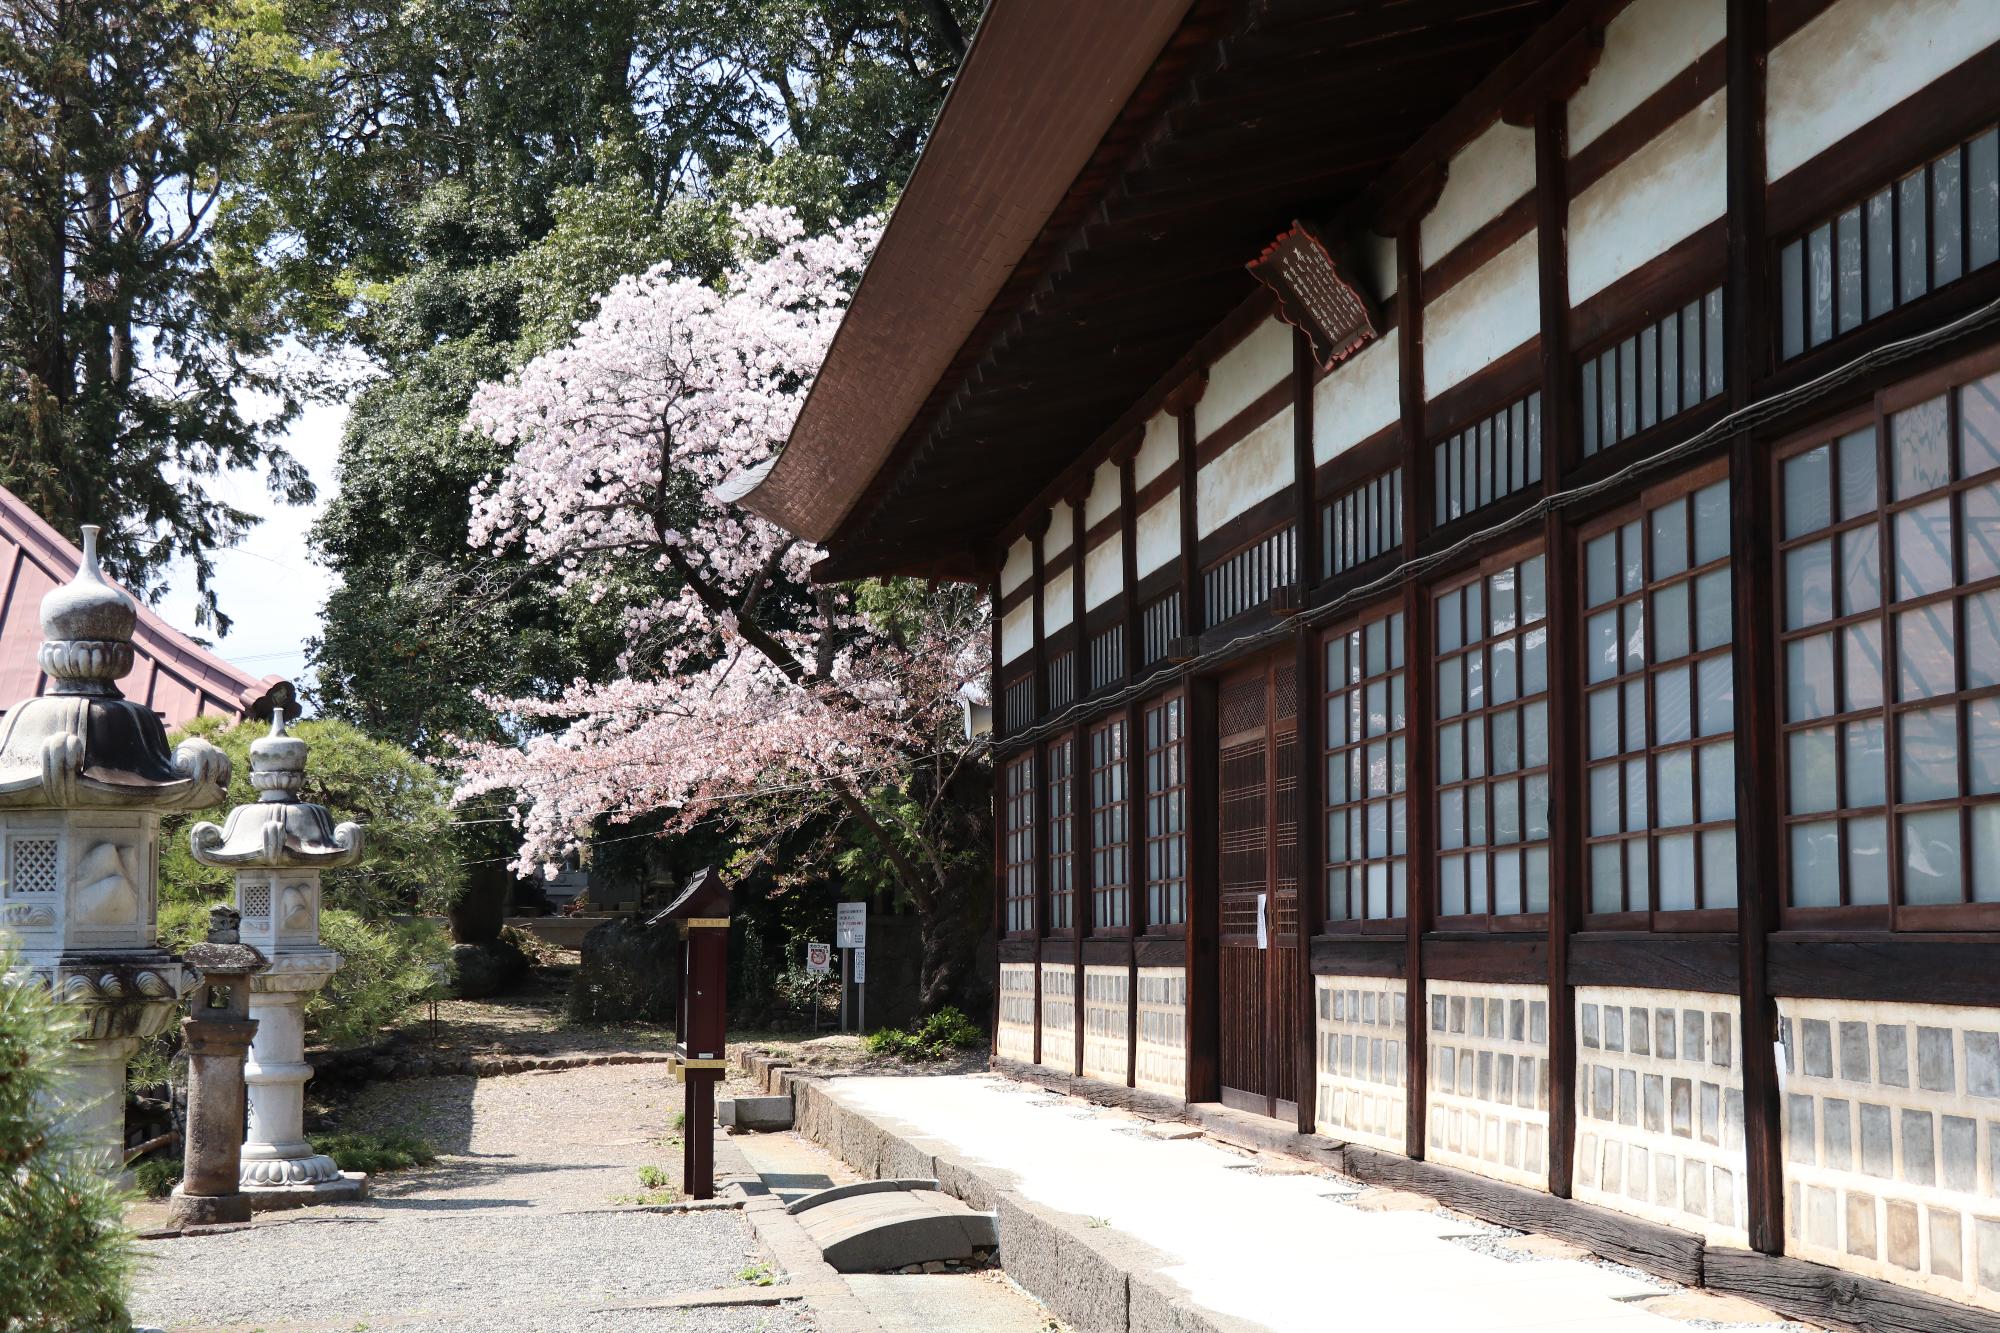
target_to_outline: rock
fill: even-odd
[[[573,973],[567,1016],[580,1022],[673,1021],[677,1010],[680,942],[677,931],[668,925],[649,927],[628,918],[613,918],[591,930],[581,943],[579,964]]]
[[[457,998],[481,998],[499,993],[514,985],[527,975],[531,964],[528,956],[509,940],[498,939],[480,943],[462,943],[454,946],[452,992]]]

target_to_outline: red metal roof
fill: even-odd
[[[204,649],[140,603],[134,639],[135,669],[117,683],[126,696],[159,712],[170,730],[198,716],[217,714],[238,719],[268,708],[274,695],[289,703],[293,683],[276,676],[257,678]],[[47,683],[36,661],[40,642],[39,607],[44,594],[75,576],[82,552],[10,491],[0,487],[0,712],[22,698],[43,693]]]

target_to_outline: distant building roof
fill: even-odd
[[[275,702],[291,706],[293,683],[279,676],[255,677],[203,648],[141,604],[134,636],[135,668],[117,683],[126,696],[159,712],[170,729],[210,713],[235,718],[268,714]],[[44,595],[76,575],[82,552],[10,491],[0,487],[0,712],[18,700],[45,692],[46,681],[36,659],[41,639],[39,608]]]

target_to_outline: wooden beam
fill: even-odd
[[[1712,1290],[1741,1297],[1785,1314],[1833,1327],[1865,1330],[1869,1333],[2000,1333],[2000,1315],[1931,1296],[1902,1285],[1866,1277],[1799,1259],[1717,1246],[1707,1248],[1703,1256],[1703,1280]]]
[[[1536,166],[1536,227],[1539,273],[1541,391],[1543,402],[1542,473],[1544,494],[1556,492],[1574,455],[1579,421],[1578,384],[1568,341],[1569,285],[1567,266],[1567,101],[1549,100],[1534,115]],[[1584,886],[1580,850],[1585,829],[1576,817],[1580,802],[1561,798],[1550,802],[1550,871],[1548,924],[1549,1188],[1555,1197],[1568,1198],[1571,1192],[1576,1113],[1575,1084],[1574,990],[1568,974],[1570,937],[1582,927]],[[1561,702],[1580,698],[1578,614],[1581,606],[1574,533],[1560,511],[1551,511],[1543,521],[1545,585],[1549,608],[1547,649],[1553,705],[1549,710],[1550,791],[1562,794],[1585,790],[1575,709]]]
[[[1780,1126],[1781,1107],[1775,1056],[1776,1013],[1768,988],[1766,939],[1778,916],[1778,822],[1768,816],[1780,810],[1776,749],[1778,744],[1777,671],[1772,639],[1778,611],[1770,583],[1775,567],[1768,513],[1772,513],[1772,475],[1763,452],[1746,433],[1733,446],[1731,474],[1735,651],[1737,809],[1752,816],[1738,822],[1739,983],[1749,1241],[1753,1250],[1780,1254],[1784,1244],[1784,1197]],[[1766,0],[1728,0],[1728,118],[1726,127],[1729,264],[1725,294],[1725,330],[1730,402],[1744,405],[1768,355],[1769,331],[1765,313],[1765,85],[1768,9]]]

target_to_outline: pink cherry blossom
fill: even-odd
[[[476,548],[522,551],[589,598],[629,598],[631,571],[676,575],[674,594],[627,601],[619,608],[626,643],[616,679],[574,682],[554,698],[485,699],[520,742],[463,745],[459,800],[502,791],[514,798],[523,835],[519,869],[556,859],[588,838],[595,824],[666,810],[684,824],[761,793],[816,791],[853,809],[853,793],[961,741],[957,736],[959,691],[984,688],[989,630],[980,598],[930,596],[915,626],[880,627],[856,611],[850,590],[811,585],[810,570],[822,551],[713,494],[724,481],[771,458],[786,440],[881,227],[874,218],[809,237],[791,211],[760,206],[736,214],[737,261],[714,287],[661,266],[619,281],[571,341],[474,394],[466,426],[516,450],[511,464],[475,489],[469,539]]]

